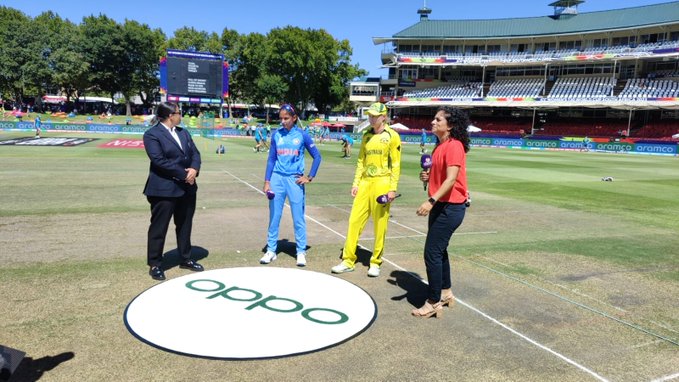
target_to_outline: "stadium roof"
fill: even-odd
[[[428,18],[423,18],[417,23],[395,34],[390,38],[373,38],[375,44],[402,39],[480,39],[534,37],[545,35],[555,35],[587,33],[665,25],[679,22],[679,1],[636,7],[576,14],[520,18],[476,20],[432,20]]]

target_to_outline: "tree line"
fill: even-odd
[[[273,29],[266,34],[255,33],[243,34],[225,27],[220,34],[197,30],[192,27],[181,27],[169,39],[161,29],[152,29],[146,24],[126,19],[122,24],[104,15],[84,17],[80,24],[76,24],[51,11],[45,12],[33,18],[16,9],[2,6],[0,10],[0,97],[22,100],[26,97],[35,97],[35,103],[40,104],[42,95],[63,93],[69,100],[77,96],[122,94],[129,116],[132,97],[139,95],[145,107],[150,107],[159,90],[159,60],[168,49],[206,52],[223,55],[231,66],[228,103],[234,100],[261,105],[288,102],[302,108],[313,103],[321,113],[334,108],[350,110],[347,85],[350,80],[368,72],[351,63],[352,49],[348,40],[338,41],[324,30],[303,29],[291,26]]]

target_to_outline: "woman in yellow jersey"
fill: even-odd
[[[351,190],[351,194],[354,199],[349,220],[348,232],[342,254],[342,263],[332,268],[333,273],[353,272],[357,258],[356,253],[358,240],[369,217],[372,217],[374,226],[374,246],[367,275],[374,277],[379,276],[389,216],[390,203],[396,198],[397,187],[400,175],[401,149],[401,140],[399,134],[389,127],[387,123],[387,109],[385,105],[380,103],[373,103],[367,112],[371,127],[363,136],[359,152],[356,171]],[[383,204],[377,202],[377,197],[386,194],[388,202]]]

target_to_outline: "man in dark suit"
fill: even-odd
[[[146,152],[150,160],[150,169],[144,192],[151,207],[151,220],[148,232],[147,253],[147,262],[150,268],[149,273],[153,279],[164,280],[165,276],[162,264],[164,245],[170,220],[174,216],[177,245],[181,258],[180,267],[194,271],[203,271],[203,267],[191,258],[191,240],[192,221],[195,210],[197,186],[196,181],[200,168],[201,162],[200,154],[187,130],[177,127],[181,121],[181,115],[178,105],[174,103],[160,103],[156,110],[154,126],[145,132],[143,139]]]

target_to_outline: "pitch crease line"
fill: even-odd
[[[591,375],[600,381],[605,382],[609,381],[595,372],[563,355],[543,345],[512,328],[485,313],[469,304],[461,300],[456,298],[457,302],[492,322],[507,330],[511,333],[539,348],[574,366],[582,371]],[[412,272],[383,257],[384,261],[405,272],[415,279],[423,283],[428,285],[427,281],[415,276]],[[306,213],[305,216],[314,222],[334,233],[344,239],[347,237],[308,215]],[[263,192],[254,186],[239,178],[224,169],[225,172],[239,181],[254,189],[263,195]],[[416,230],[411,228],[414,232],[420,232]]]

